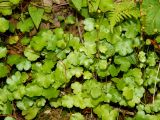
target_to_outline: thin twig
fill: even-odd
[[[68,3],[64,3],[60,4],[56,4],[56,7],[65,6],[70,4]]]
[[[93,110],[91,108],[91,118],[93,118]]]
[[[79,21],[77,15],[76,16],[76,21],[78,29],[78,31],[81,43],[83,43],[84,42],[82,37],[82,33],[79,25]]]
[[[40,8],[44,8],[46,6],[41,6],[32,2],[29,3],[32,5]]]
[[[44,5],[39,5],[32,2],[30,2],[31,5],[41,8],[48,7],[46,6],[43,4]],[[62,4],[57,4],[54,6],[52,7],[57,7],[69,5],[69,3],[64,3]]]
[[[118,110],[120,113],[132,116],[136,115],[134,114],[136,113],[132,112],[122,109],[119,108]]]
[[[156,78],[154,82],[154,90],[153,99],[153,104],[155,100],[154,99],[155,99],[156,87],[158,76],[160,68],[160,63],[159,61],[158,71],[157,69],[157,74]]]
[[[66,75],[64,75],[67,83],[67,76],[66,67],[62,60],[60,60],[60,62],[64,67],[64,73]]]
[[[17,120],[16,107],[14,103],[15,102],[12,102],[13,110],[13,115],[16,120]]]

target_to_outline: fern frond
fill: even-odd
[[[126,1],[122,1],[121,3],[115,3],[113,10],[110,11],[109,14],[108,18],[110,22],[111,26],[111,30],[113,30],[113,27],[118,23],[124,20],[125,19],[131,18],[133,17],[137,19],[139,17],[139,13],[140,14],[138,9],[133,1],[129,0],[124,0]]]
[[[142,4],[142,15],[143,13],[142,20],[142,24],[144,31],[145,32],[149,35],[151,35],[155,34],[160,33],[160,18],[159,20],[160,16],[159,18],[160,14],[160,1],[158,0],[144,0]]]

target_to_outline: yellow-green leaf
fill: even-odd
[[[38,30],[39,26],[39,25],[41,21],[44,11],[44,9],[33,6],[29,6],[28,11],[29,9],[29,13],[33,21],[33,22]]]

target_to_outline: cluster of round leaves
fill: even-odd
[[[11,66],[16,66],[15,70],[19,70],[15,74],[7,78],[7,84],[0,90],[3,95],[0,99],[2,108],[0,112],[6,114],[10,113],[9,109],[5,110],[4,108],[11,108],[7,105],[11,104],[11,100],[17,100],[17,106],[22,112],[26,119],[32,119],[36,116],[38,112],[45,104],[47,99],[49,101],[51,106],[57,107],[61,106],[71,108],[74,106],[83,109],[87,107],[94,108],[94,112],[98,115],[98,117],[103,119],[108,118],[107,116],[113,117],[114,120],[118,115],[118,110],[109,106],[108,103],[113,102],[123,106],[128,106],[133,107],[140,103],[145,91],[143,85],[150,86],[152,91],[155,81],[153,77],[157,78],[157,82],[160,81],[158,77],[155,76],[157,68],[156,69],[157,54],[151,50],[146,56],[142,50],[137,56],[133,48],[139,47],[141,42],[138,36],[136,37],[139,31],[137,29],[137,33],[128,33],[133,24],[138,25],[137,23],[130,22],[116,28],[114,33],[110,32],[107,21],[105,18],[100,22],[88,17],[84,22],[86,32],[84,34],[84,42],[80,44],[80,40],[78,37],[74,37],[72,34],[64,33],[63,29],[58,28],[53,31],[49,30],[42,30],[37,35],[30,39],[30,38],[25,37],[21,40],[21,44],[27,45],[24,51],[24,56],[16,55],[7,55],[7,64]],[[59,94],[59,88],[64,88],[72,79],[74,75],[77,79],[83,75],[84,83],[75,82],[71,84],[71,89],[73,89],[73,93],[62,95]],[[102,83],[95,79],[93,73],[96,73],[101,80],[108,76],[112,76],[111,81]],[[1,47],[1,58],[6,57],[7,51],[6,47]],[[142,78],[142,72],[141,68],[145,69],[146,78]],[[29,75],[32,76],[32,82],[28,83]],[[118,77],[120,70],[123,74],[122,78]],[[122,29],[126,31],[124,35],[122,35]],[[100,104],[104,101],[106,104],[102,105]],[[96,27],[97,23],[99,26],[98,30]],[[27,71],[31,74],[28,74],[24,71]],[[103,111],[105,112],[98,112]]]

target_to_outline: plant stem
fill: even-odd
[[[155,100],[156,87],[158,76],[160,68],[160,63],[159,61],[158,71],[157,69],[157,74],[154,84],[154,89],[153,100],[153,104]]]

